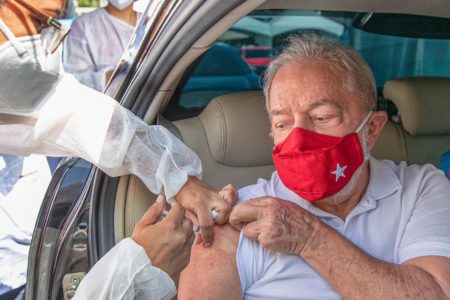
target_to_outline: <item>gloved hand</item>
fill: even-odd
[[[114,71],[114,67],[110,67],[112,68],[110,69],[106,71],[105,70],[104,77],[104,82],[105,84],[103,85],[107,86],[106,85],[109,81]]]
[[[203,244],[205,247],[209,247],[212,243],[213,239],[213,227],[214,223],[221,224],[227,223],[229,215],[234,204],[237,199],[237,193],[234,187],[230,184],[226,186],[220,191],[216,191],[205,184],[195,177],[190,176],[185,184],[175,197],[176,201],[184,207],[188,211],[193,214],[192,219],[197,220],[202,234]],[[213,220],[211,213],[212,209],[218,213],[217,217]]]
[[[187,265],[189,261],[190,253],[194,238],[193,225],[191,221],[185,217],[185,209],[177,203],[173,203],[172,207],[167,215],[162,221],[158,222],[165,206],[165,196],[159,196],[156,201],[146,212],[136,225],[132,237],[135,242],[144,248],[153,266],[158,267],[168,274],[171,278],[175,278]]]

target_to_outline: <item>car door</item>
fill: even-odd
[[[115,244],[114,231],[115,197],[119,184],[119,179],[107,176],[90,163],[78,158],[68,158],[57,170],[50,183],[41,207],[33,235],[29,256],[26,292],[26,299],[68,299],[72,298],[80,281],[93,265]],[[224,1],[218,0],[155,0],[150,2],[131,39],[130,43],[106,88],[105,92],[151,125],[157,115],[147,113],[152,102],[164,97],[164,91],[161,91],[161,84],[165,81],[165,77],[191,45],[220,18],[245,1],[241,0]]]

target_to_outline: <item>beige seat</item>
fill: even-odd
[[[269,133],[270,125],[265,108],[264,97],[260,91],[230,94],[216,97],[198,117],[177,121],[171,124],[186,144],[200,156],[204,170],[203,179],[214,188],[220,188],[228,183],[233,183],[237,188],[255,183],[258,177],[269,178],[274,169],[271,154],[273,146]],[[447,97],[450,93],[450,79],[425,79],[402,79],[389,81],[385,87],[385,97],[393,101],[398,108],[402,122],[388,121],[372,153],[377,158],[393,160],[397,162],[420,163],[430,162],[436,164],[441,154],[450,148],[450,125],[448,121],[450,114],[450,102]],[[126,195],[124,208],[118,207],[117,214],[125,211],[123,227],[119,226],[117,233],[123,228],[125,236],[129,236],[132,232],[134,225],[155,198],[136,177],[132,176],[125,185]]]
[[[389,120],[386,124],[381,133],[376,143],[371,152],[373,156],[379,159],[388,159],[398,163],[402,161],[407,161],[407,155],[406,150],[405,139],[403,131],[400,125],[396,121]]]
[[[254,91],[230,94],[217,97],[211,101],[202,113],[197,117],[174,122],[180,133],[185,144],[195,151],[201,158],[204,172],[203,177],[204,181],[214,188],[220,188],[228,183],[233,183],[237,188],[254,183],[259,177],[269,178],[274,169],[271,155],[273,144],[269,135],[270,125],[265,108],[263,93]]]
[[[431,163],[438,167],[440,156],[450,149],[450,78],[438,77],[413,77],[392,80],[386,82],[383,93],[385,98],[393,101],[399,111],[401,131],[399,139],[402,141],[402,145],[383,143],[386,151],[394,153],[399,153],[398,147],[403,147],[400,151],[404,153],[403,159],[410,164],[418,164]]]

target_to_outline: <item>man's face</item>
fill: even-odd
[[[355,131],[368,112],[364,107],[364,101],[348,92],[342,83],[341,79],[329,70],[325,64],[317,64],[306,62],[295,63],[283,66],[276,74],[272,82],[269,98],[269,116],[271,120],[271,131],[275,145],[283,141],[296,126],[311,131],[332,136],[341,137]]]
[[[4,3],[0,3],[0,16],[6,24],[13,32],[17,37],[29,35],[36,35],[40,30],[41,25],[31,14],[29,11],[14,0],[4,0]],[[52,0],[48,1],[44,0],[25,0],[31,5],[42,10],[48,14],[55,17],[60,17],[64,12],[66,0]],[[6,37],[0,30],[0,45],[7,41]]]
[[[64,0],[49,0],[51,1],[43,0],[27,0],[27,2],[31,4],[35,7],[40,9],[52,16],[58,17],[62,17],[63,10],[64,10],[66,5],[66,1]]]

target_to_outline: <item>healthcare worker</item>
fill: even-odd
[[[61,72],[57,47],[65,32],[55,20],[46,16],[40,8],[55,14],[62,12],[64,1],[42,1],[0,0],[0,106],[0,152],[21,155],[37,154],[63,156],[78,156],[93,163],[109,175],[116,176],[133,173],[138,176],[154,194],[164,194],[167,199],[175,198],[176,202],[165,219],[155,224],[163,207],[161,199],[151,207],[136,227],[132,239],[125,239],[118,244],[87,275],[81,284],[79,292],[82,298],[103,299],[118,298],[131,299],[136,296],[148,299],[168,299],[174,295],[175,289],[171,276],[176,276],[180,267],[188,261],[190,249],[189,244],[192,240],[192,223],[184,217],[184,207],[197,216],[205,247],[212,243],[212,210],[218,211],[216,223],[224,223],[236,196],[232,188],[220,193],[210,189],[198,179],[201,175],[201,165],[199,157],[161,126],[149,126],[108,96],[82,85],[72,76]],[[169,232],[177,238],[166,240],[160,237]],[[41,30],[42,20],[53,26]],[[105,272],[102,266],[107,266],[109,271]]]
[[[73,21],[70,34],[64,42],[63,63],[65,71],[73,75],[80,82],[99,91],[103,91],[106,84],[111,76],[114,69],[123,54],[130,39],[137,21],[137,14],[133,7],[133,0],[109,0],[107,6],[82,15]]]

